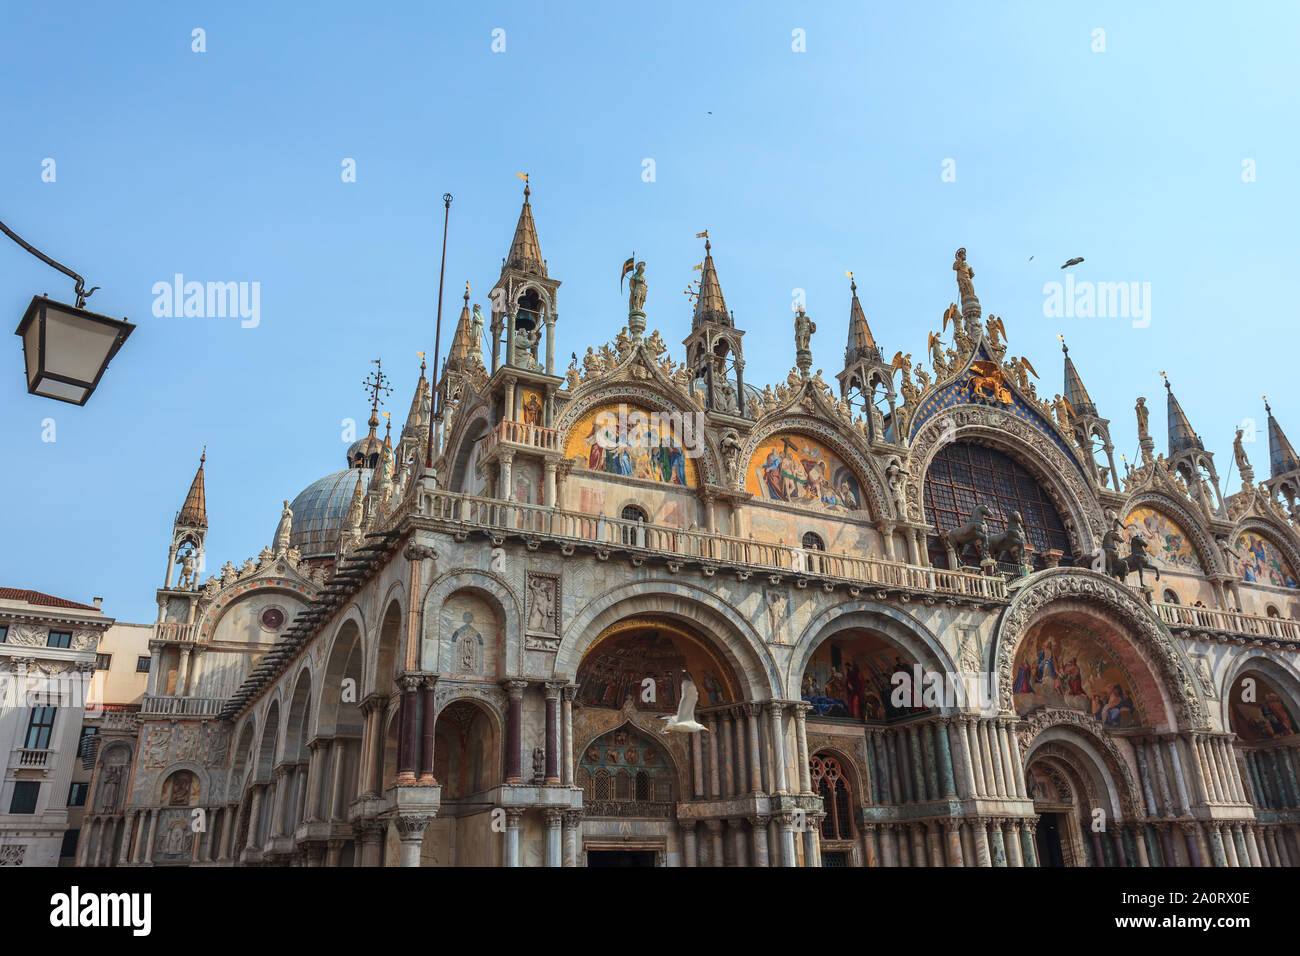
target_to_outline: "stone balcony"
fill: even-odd
[[[174,622],[162,622],[154,624],[153,639],[174,642],[193,642],[196,636],[197,628],[196,624]]]
[[[633,559],[651,557],[667,560],[670,566],[688,564],[699,566],[707,576],[723,569],[747,576],[754,573],[816,581],[829,589],[841,584],[851,588],[959,596],[977,602],[1007,600],[1005,578],[963,570],[952,571],[842,553],[808,550],[698,530],[690,530],[442,491],[429,491],[420,496],[420,514],[456,532],[482,531],[497,542],[509,535],[556,541],[567,554],[579,546],[591,548],[602,558],[614,551],[632,554]]]
[[[1152,602],[1159,617],[1174,630],[1245,636],[1267,641],[1284,641],[1300,643],[1300,623],[1288,619],[1268,617],[1215,609],[1159,602]]]
[[[24,748],[16,751],[16,765],[23,769],[43,769],[53,765],[55,761],[55,751],[48,749],[32,749]]]
[[[173,696],[158,696],[145,694],[143,698],[139,713],[141,717],[156,717],[160,716],[173,717],[206,717],[215,716],[227,702],[225,698],[208,698]]]
[[[500,445],[508,445],[555,453],[559,452],[559,432],[554,429],[515,421],[503,420],[494,427],[484,440],[481,454],[485,458]]]

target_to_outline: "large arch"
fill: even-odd
[[[998,621],[994,638],[990,643],[988,665],[997,682],[997,697],[1002,713],[1013,713],[1013,667],[1018,647],[1034,626],[1051,617],[1067,613],[1089,618],[1119,632],[1132,654],[1128,657],[1150,709],[1158,700],[1164,715],[1150,711],[1147,719],[1162,718],[1158,729],[1199,729],[1205,726],[1207,712],[1201,691],[1194,685],[1185,655],[1147,605],[1135,597],[1131,589],[1095,571],[1058,567],[1032,575],[1018,590]]]
[[[568,446],[571,431],[584,415],[604,405],[626,404],[630,406],[642,406],[652,412],[666,413],[694,420],[700,414],[696,407],[681,404],[681,393],[673,394],[667,383],[655,378],[639,381],[610,381],[606,378],[591,380],[590,391],[584,384],[566,405],[555,426],[558,433],[559,448],[563,449]],[[703,454],[694,459],[699,484],[721,485],[719,458],[710,433],[703,429],[697,429]]]
[[[839,418],[828,412],[824,417],[791,410],[785,412],[769,420],[765,419],[747,435],[739,457],[740,467],[738,474],[733,476],[736,489],[744,492],[750,466],[759,448],[764,441],[784,432],[804,435],[824,444],[848,466],[857,479],[862,499],[862,510],[869,511],[872,522],[887,518],[897,518],[883,478],[876,468],[874,457],[863,452],[858,441],[846,433]]]
[[[310,669],[303,667],[293,685],[294,689],[290,702],[282,751],[285,762],[294,762],[308,759],[307,744],[310,738],[309,733],[312,690],[312,683]]]
[[[1125,524],[1130,523],[1134,510],[1145,508],[1161,513],[1189,536],[1201,566],[1201,573],[1208,575],[1223,571],[1222,556],[1218,549],[1212,546],[1210,537],[1196,514],[1169,495],[1160,491],[1148,491],[1134,496],[1126,502],[1121,513]]]
[[[1292,533],[1286,528],[1264,516],[1251,515],[1238,522],[1233,528],[1228,541],[1233,550],[1240,553],[1243,549],[1239,546],[1243,535],[1251,535],[1263,540],[1277,549],[1281,560],[1289,566],[1293,577],[1300,574],[1300,552],[1297,552]],[[1266,587],[1279,587],[1296,591],[1300,595],[1300,590],[1266,580],[1255,582]],[[1244,574],[1243,563],[1254,563],[1247,560],[1234,562],[1235,566],[1228,569],[1233,573]]]
[[[906,471],[905,496],[908,520],[924,522],[924,478],[936,453],[944,446],[957,442],[973,442],[1003,451],[1027,469],[1049,496],[1062,519],[1076,554],[1090,554],[1099,548],[1103,530],[1103,516],[1092,489],[1077,460],[1068,454],[1050,437],[1028,422],[1005,410],[988,406],[964,405],[947,409],[926,421],[912,439]]]
[[[359,705],[361,700],[363,672],[363,633],[359,625],[359,616],[348,616],[336,630],[325,660],[316,712],[316,737],[327,737],[341,734],[360,735],[363,720]]]
[[[449,572],[434,580],[426,590],[422,605],[421,647],[418,659],[425,670],[438,671],[445,647],[451,635],[442,633],[442,608],[450,597],[460,591],[466,591],[484,599],[498,616],[504,629],[502,659],[497,662],[499,670],[509,671],[510,662],[522,662],[523,642],[521,627],[522,610],[511,588],[504,578],[492,572],[473,569],[461,569]]]
[[[632,616],[659,616],[683,622],[707,635],[715,636],[714,644],[742,684],[742,697],[748,701],[780,697],[783,687],[775,662],[746,614],[711,591],[685,581],[650,579],[614,587],[595,597],[577,612],[564,632],[554,666],[554,674],[572,677],[589,649],[614,624]]]
[[[1232,692],[1240,678],[1250,672],[1258,672],[1268,679],[1282,692],[1286,694],[1296,713],[1300,715],[1300,673],[1293,664],[1281,655],[1266,649],[1253,648],[1231,661],[1218,692],[1220,723],[1225,730],[1230,729],[1232,724],[1231,705]]]
[[[877,632],[909,655],[926,670],[946,674],[956,673],[959,669],[936,635],[918,621],[896,608],[865,601],[839,603],[824,609],[810,620],[796,642],[785,676],[785,695],[798,697],[801,680],[809,661],[819,646],[837,633],[853,629],[859,629]]]

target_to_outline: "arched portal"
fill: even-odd
[[[438,816],[425,830],[421,850],[421,866],[487,866],[500,864],[502,849],[500,835],[494,828],[493,812],[497,804],[490,795],[503,781],[503,751],[497,719],[480,701],[462,698],[451,701],[437,713],[435,720],[435,747],[434,774],[441,787],[441,804]],[[392,748],[396,746],[394,721]]]
[[[876,723],[889,723],[929,712],[924,681],[913,687],[918,661],[907,651],[871,629],[850,627],[827,638],[816,647],[807,660],[800,682],[800,696],[813,707],[810,716]]]

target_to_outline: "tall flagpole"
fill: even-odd
[[[434,440],[433,442],[434,424],[441,405],[441,393],[439,387],[441,383],[441,377],[439,372],[440,354],[441,314],[442,305],[449,211],[453,196],[449,193],[444,193],[442,197],[445,209],[444,222],[444,231],[441,262],[435,337],[435,349],[433,365],[434,376],[433,393],[431,400],[431,416],[428,428],[426,459],[426,468],[432,469]]]

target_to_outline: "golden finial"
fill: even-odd
[[[699,263],[691,267],[693,271],[702,271],[703,263]]]
[[[696,234],[696,238],[703,238],[708,239],[708,230],[706,229],[701,232]]]
[[[1171,391],[1171,386],[1167,376],[1166,372],[1162,370],[1159,373],[1164,381],[1165,387]]]

